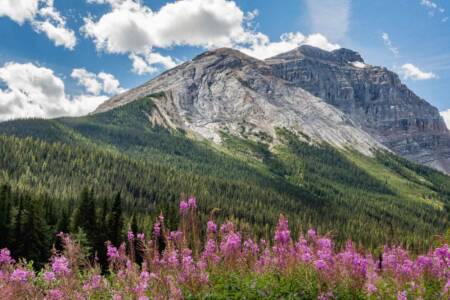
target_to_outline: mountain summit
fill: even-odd
[[[148,116],[152,122],[163,126],[183,129],[197,136],[220,143],[222,131],[243,137],[277,143],[276,128],[288,128],[306,139],[318,142],[326,142],[340,148],[351,148],[369,156],[375,149],[388,149],[411,160],[428,165],[445,172],[450,173],[450,133],[437,109],[416,95],[403,84],[397,75],[386,68],[368,65],[358,53],[347,49],[341,49],[329,52],[318,48],[304,45],[296,49],[262,61],[246,55],[234,49],[224,48],[206,52],[162,74],[143,85],[112,98],[100,106],[94,113],[107,111],[151,94],[158,93],[164,94],[156,104],[157,109]]]

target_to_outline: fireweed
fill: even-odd
[[[180,203],[180,226],[178,230],[170,232],[166,229],[162,213],[156,220],[152,228],[152,238],[148,240],[143,233],[127,232],[127,242],[120,245],[107,244],[109,271],[104,276],[95,260],[89,260],[78,244],[67,234],[58,234],[64,246],[63,251],[56,251],[47,265],[36,274],[31,265],[24,260],[14,261],[8,248],[0,250],[0,299],[165,299],[238,298],[256,299],[260,298],[323,299],[450,299],[450,251],[447,243],[423,255],[413,257],[401,247],[385,247],[379,258],[374,258],[370,253],[357,250],[351,240],[337,253],[332,240],[327,236],[322,236],[312,229],[294,240],[285,217],[280,215],[272,243],[263,240],[257,241],[240,233],[232,222],[226,222],[219,227],[211,218],[207,223],[205,241],[200,243],[196,199],[192,197]],[[137,254],[141,259],[139,265],[136,259]]]

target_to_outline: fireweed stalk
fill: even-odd
[[[196,199],[192,197],[180,203],[180,226],[178,230],[170,232],[165,227],[162,213],[155,221],[150,239],[142,233],[127,232],[127,241],[117,247],[108,242],[107,249],[109,272],[104,276],[95,261],[90,261],[77,243],[67,234],[62,233],[58,235],[63,244],[63,251],[54,251],[49,263],[37,274],[25,260],[14,261],[8,248],[0,250],[0,299],[144,299],[240,298],[244,293],[248,299],[288,297],[302,299],[341,299],[450,299],[450,247],[446,243],[416,258],[400,247],[385,247],[380,258],[375,259],[370,253],[357,250],[350,240],[338,253],[330,237],[320,235],[313,229],[293,240],[287,218],[280,216],[272,242],[245,238],[229,220],[218,227],[211,216],[206,225],[205,240],[202,245],[200,239]],[[228,281],[228,286],[235,284],[239,292],[233,296],[223,283]],[[281,282],[291,282],[287,291]],[[238,275],[238,282],[232,281],[233,275]],[[137,265],[136,255],[142,258]]]

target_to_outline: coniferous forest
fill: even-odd
[[[450,179],[446,175],[386,153],[379,152],[375,157],[365,157],[354,152],[338,150],[326,145],[317,145],[282,128],[278,129],[278,137],[282,142],[271,148],[265,143],[236,137],[223,133],[223,145],[219,146],[186,137],[186,133],[155,126],[148,121],[147,117],[159,95],[154,95],[104,113],[82,117],[50,120],[31,119],[6,122],[0,127],[1,247],[8,246],[16,257],[25,257],[41,264],[47,261],[52,244],[57,245],[56,232],[70,232],[83,242],[93,254],[104,253],[105,242],[110,241],[117,245],[124,240],[128,230],[149,232],[157,216],[162,212],[166,215],[166,224],[170,229],[178,226],[178,200],[195,194],[199,201],[200,221],[205,222],[212,213],[218,220],[233,219],[240,229],[259,237],[269,238],[281,212],[290,218],[293,231],[296,235],[310,227],[332,235],[339,245],[350,239],[371,249],[378,250],[385,244],[400,244],[415,252],[427,250],[449,229],[450,195]]]

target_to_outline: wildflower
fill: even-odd
[[[123,299],[121,295],[117,294],[115,294],[112,299],[115,300],[122,300]]]
[[[374,284],[370,283],[368,285],[367,283],[366,289],[368,294],[371,295],[377,292],[378,290],[376,286]]]
[[[328,268],[328,267],[325,261],[321,259],[319,259],[314,262],[314,267],[315,265],[316,269],[320,270],[324,270]]]
[[[11,257],[9,249],[8,249],[5,248],[0,250],[0,264],[9,264],[14,263],[14,261]]]
[[[407,292],[405,291],[401,291],[400,293],[400,290],[397,294],[397,300],[408,300],[407,296]]]
[[[214,263],[218,263],[220,261],[220,257],[216,254],[217,249],[215,240],[209,239],[208,239],[205,246],[204,250],[202,254],[202,260],[205,264],[208,261],[210,261]]]
[[[181,201],[179,206],[180,210],[180,215],[186,215],[188,211],[189,207],[189,204],[185,201]]]
[[[64,298],[64,294],[61,290],[57,289],[53,289],[49,291],[49,298],[53,300],[65,299]]]
[[[197,205],[196,198],[194,197],[190,197],[188,200],[188,204],[189,208],[194,209],[198,206]]]
[[[128,231],[127,236],[129,242],[132,242],[133,241],[135,237],[133,232],[132,231]]]
[[[10,276],[10,280],[14,282],[19,282],[23,283],[27,282],[30,277],[32,277],[32,273],[30,271],[20,268],[18,268],[14,270]]]
[[[60,257],[55,257],[53,258],[52,267],[53,272],[58,275],[65,275],[70,274],[69,262],[67,258],[63,256],[58,256]]]
[[[314,242],[317,237],[317,232],[313,229],[309,229],[307,233],[308,237],[312,240],[313,240]]]
[[[119,258],[120,257],[118,249],[114,246],[112,244],[108,243],[107,248],[107,255],[110,260],[114,260]]]
[[[252,255],[250,256],[255,256],[257,255],[259,251],[259,247],[258,247],[257,243],[256,243],[251,239],[247,239],[244,243],[244,254],[247,256]]]
[[[211,234],[213,234],[217,232],[217,226],[214,222],[210,220],[210,221],[207,222],[207,232]]]
[[[54,272],[50,271],[46,271],[43,275],[44,280],[48,282],[50,282],[56,280],[56,277]]]
[[[290,234],[290,232],[288,226],[288,220],[282,215],[280,215],[280,216],[276,230],[274,240],[275,238],[275,241],[281,244],[285,244],[289,243],[291,239]]]
[[[145,234],[143,233],[138,233],[137,236],[138,239],[142,241],[146,240],[145,239]]]
[[[101,275],[95,274],[90,279],[90,280],[83,285],[83,289],[86,290],[92,290],[101,288],[103,284],[103,278]]]
[[[161,223],[158,221],[154,224],[153,229],[153,233],[155,238],[159,238],[161,234]]]
[[[234,232],[230,232],[232,233],[227,234],[224,241],[223,240],[220,246],[221,253],[222,252],[225,256],[229,256],[232,255],[237,251],[240,249],[241,243],[241,239],[240,235]]]

